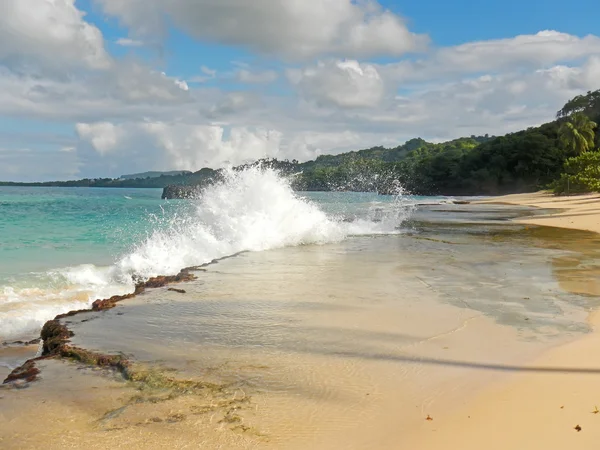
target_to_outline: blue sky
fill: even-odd
[[[447,47],[475,41],[508,38],[524,34],[534,34],[542,30],[556,30],[579,36],[591,35],[598,30],[597,15],[600,11],[600,7],[595,0],[575,0],[566,7],[564,3],[556,0],[511,0],[495,1],[457,0],[453,1],[433,0],[416,2],[412,1],[380,0],[379,4],[404,18],[412,31],[429,35],[432,47]],[[251,53],[238,47],[220,45],[196,40],[172,26],[167,40],[160,43],[164,50],[163,59],[154,51],[134,49],[136,55],[155,61],[171,73],[176,73],[185,76],[194,76],[202,65],[224,72],[232,69],[232,62],[236,61],[267,66],[279,66],[278,60]],[[78,0],[77,5],[88,14],[86,18],[100,28],[109,43],[109,50],[118,57],[130,54],[132,50],[113,43],[128,34],[127,28],[120,25],[117,19],[109,19],[91,0]],[[377,61],[392,61],[400,59],[383,57],[371,59]]]
[[[64,179],[105,176],[149,170],[189,169],[241,162],[265,156],[306,160],[319,155],[378,145],[395,146],[417,135],[436,142],[470,134],[501,134],[548,121],[569,97],[600,86],[600,37],[595,34],[600,6],[591,0],[576,0],[567,5],[554,1],[372,1],[331,0],[317,4],[304,4],[288,0],[231,0],[229,9],[216,0],[6,0],[4,14],[0,15],[0,171],[0,180]]]

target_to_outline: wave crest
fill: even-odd
[[[147,279],[154,276],[177,274],[182,268],[201,265],[213,260],[245,251],[261,251],[280,247],[338,242],[350,235],[393,233],[412,209],[399,198],[392,204],[376,204],[358,214],[343,214],[343,208],[329,213],[316,203],[294,192],[288,179],[269,168],[251,167],[241,171],[227,170],[222,180],[204,189],[195,200],[183,202],[174,214],[158,220],[152,232],[110,267],[86,265],[51,271],[39,277],[52,282],[25,289],[4,287],[4,296],[0,290],[0,328],[3,338],[21,337],[57,314],[76,308],[89,307],[94,300],[133,292],[134,280]]]

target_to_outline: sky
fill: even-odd
[[[597,0],[572,0],[568,6],[556,0],[419,0],[251,0],[1,0],[0,5],[0,181],[38,181],[104,177],[155,170],[215,168],[265,157],[306,160],[325,154],[378,146],[394,147],[416,136],[438,142],[463,136],[508,133],[549,121],[569,98],[600,87],[600,29],[597,24],[600,6]]]

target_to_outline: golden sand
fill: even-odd
[[[568,196],[556,196],[548,192],[539,192],[527,194],[519,194],[495,197],[477,202],[484,203],[531,206],[546,209],[556,209],[548,214],[517,220],[517,222],[538,225],[592,231],[600,234],[600,194],[591,194]]]
[[[600,333],[593,333],[558,347],[521,327],[505,325],[464,303],[495,295],[503,301],[516,279],[507,276],[485,279],[491,268],[480,251],[468,253],[469,260],[461,260],[460,245],[431,248],[431,253],[399,258],[406,248],[390,249],[391,240],[381,240],[387,251],[370,251],[374,244],[348,249],[344,245],[288,249],[245,255],[208,268],[199,282],[186,284],[187,296],[160,289],[122,304],[114,311],[75,327],[75,343],[96,328],[99,336],[134,354],[141,331],[132,324],[155,326],[156,314],[143,315],[143,309],[155,304],[176,319],[182,307],[195,324],[205,316],[200,332],[210,325],[222,339],[242,333],[254,345],[232,346],[202,344],[191,339],[183,345],[165,342],[170,336],[146,327],[145,346],[168,363],[170,358],[185,362],[187,369],[178,374],[203,373],[227,388],[173,395],[169,388],[144,389],[69,363],[42,362],[42,380],[25,389],[0,389],[0,448],[115,448],[340,449],[459,450],[502,449],[521,450],[596,449],[600,440],[600,385]],[[576,282],[580,294],[599,295],[597,282]],[[522,256],[504,252],[495,254],[508,272],[511,260]],[[562,272],[561,287],[568,290],[576,269]],[[443,270],[458,274],[454,288],[444,281]],[[476,266],[481,258],[481,277],[467,277]],[[531,316],[514,314],[510,321],[529,320]],[[510,305],[523,298],[523,294],[506,302]],[[567,336],[556,338],[560,343],[573,339]],[[270,340],[263,341],[271,328]]]
[[[558,372],[539,372],[517,371],[505,382],[493,386],[448,416],[440,416],[419,428],[413,435],[407,448],[418,450],[426,450],[443,448],[467,450],[539,450],[591,450],[600,448],[600,348],[600,316],[594,312],[589,320],[595,331],[582,338],[546,352],[530,365],[537,367],[551,367],[563,370]],[[547,214],[517,220],[522,223],[600,232],[600,195],[594,194],[563,197],[557,197],[544,192],[496,197],[482,202],[533,206],[557,211]],[[592,296],[600,296],[600,273],[588,273],[590,279],[582,291]],[[585,367],[589,372],[578,372]]]

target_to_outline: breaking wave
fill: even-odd
[[[254,167],[241,171],[228,171],[222,181],[204,189],[194,201],[184,202],[175,214],[161,220],[148,236],[108,267],[85,265],[52,271],[37,275],[36,287],[5,286],[0,292],[0,339],[20,338],[36,331],[45,321],[70,310],[88,308],[94,300],[133,292],[134,280],[145,279],[159,275],[172,275],[178,273],[182,268],[204,264],[213,260],[245,251],[261,251],[281,247],[338,242],[351,235],[388,234],[398,232],[399,227],[412,210],[411,204],[404,201],[401,192],[393,202],[371,202],[367,208],[345,208],[340,202],[323,205],[294,192],[288,181],[274,170]]]

